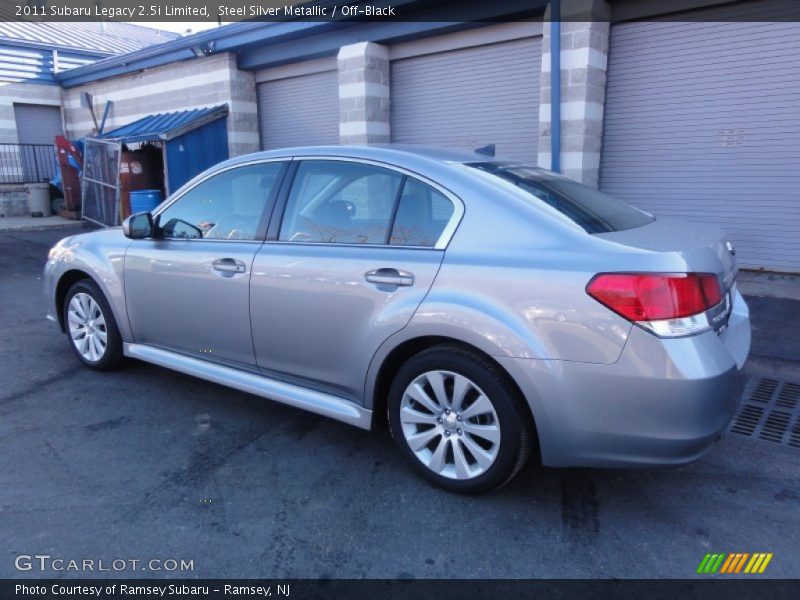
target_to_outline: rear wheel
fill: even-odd
[[[518,394],[505,373],[476,352],[457,346],[438,346],[418,354],[401,367],[390,389],[388,415],[391,432],[401,451],[415,469],[439,487],[460,493],[478,493],[498,487],[510,480],[527,461],[531,450],[531,424]]]
[[[63,308],[64,313],[63,317],[70,344],[77,357],[88,367],[99,370],[110,370],[118,367],[123,360],[122,341],[112,311],[103,293],[94,281],[86,279],[77,282],[70,288],[66,296]]]

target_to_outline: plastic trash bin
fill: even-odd
[[[130,192],[130,204],[131,214],[143,212],[149,212],[155,209],[163,200],[163,194],[161,190],[153,189],[148,190],[135,190]]]
[[[27,190],[29,197],[29,206],[31,214],[37,216],[40,214],[45,217],[52,215],[49,184],[43,183],[41,184],[27,184]]]

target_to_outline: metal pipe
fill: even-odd
[[[561,88],[560,43],[561,24],[560,19],[560,0],[551,0],[550,8],[551,12],[550,35],[551,71],[551,91],[550,95],[551,117],[551,171],[560,172],[561,132]]]
[[[99,129],[98,133],[101,134],[104,132],[105,125],[112,105],[112,101],[107,99],[102,119]]]

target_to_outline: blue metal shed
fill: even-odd
[[[164,177],[167,194],[173,192],[197,174],[229,157],[226,121],[228,110],[227,104],[214,107],[151,115],[97,136],[100,139],[111,140],[126,144],[150,141],[161,141],[164,147]]]

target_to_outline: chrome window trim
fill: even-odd
[[[162,238],[158,238],[157,241],[162,242],[190,242],[195,243],[199,242],[220,243],[238,243],[242,244],[246,243],[251,244],[263,244],[265,240],[225,239],[221,239],[213,238],[209,239],[203,238],[175,238],[166,237]],[[144,240],[154,240],[154,238],[144,238]]]
[[[294,157],[288,156],[286,157],[275,157],[256,159],[246,161],[230,165],[205,174],[198,175],[195,179],[191,180],[157,208],[152,214],[154,218],[158,216],[174,204],[199,185],[204,182],[215,176],[237,168],[272,162],[291,162]],[[213,242],[263,244],[264,239],[248,240],[234,240],[211,238],[213,239],[201,238],[163,238],[163,240],[169,241],[192,242]]]
[[[351,162],[375,166],[391,170],[416,179],[428,185],[443,194],[453,205],[454,211],[436,242],[433,246],[409,246],[403,245],[381,244],[334,243],[322,242],[294,242],[287,240],[271,240],[267,243],[275,243],[299,245],[306,245],[384,248],[405,248],[443,250],[447,247],[465,212],[465,208],[462,200],[449,190],[438,183],[424,176],[409,169],[394,164],[372,159],[329,155],[310,155],[306,156],[295,156],[291,159],[298,162],[309,161],[318,161],[323,160],[341,162]],[[281,225],[285,214],[286,204],[283,208],[284,214],[280,215]]]
[[[339,242],[315,242],[299,241],[277,240],[268,240],[262,243],[265,245],[280,245],[303,246],[338,247],[364,248],[383,249],[431,250],[436,250],[440,251],[445,249],[432,246],[422,246],[378,244],[366,244]]]

